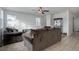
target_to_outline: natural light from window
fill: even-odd
[[[41,26],[41,21],[39,17],[37,18],[36,19],[36,26]]]

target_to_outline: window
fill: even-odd
[[[56,26],[61,26],[61,20],[56,20],[55,23]]]
[[[50,26],[50,19],[47,19],[46,22],[47,26]]]
[[[21,20],[15,17],[17,16],[8,14],[7,17],[7,27],[12,28],[18,29],[19,31],[23,31],[22,30],[27,28],[25,23],[21,21],[19,21]]]
[[[36,18],[36,26],[41,26],[41,23],[40,18]]]
[[[50,15],[46,15],[46,25],[49,26],[51,25],[51,16]]]
[[[17,21],[16,20],[16,16],[12,15],[7,15],[7,26],[10,27],[14,27]]]
[[[62,18],[55,18],[54,21],[54,26],[60,28],[64,27],[63,26],[63,22]]]

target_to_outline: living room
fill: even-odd
[[[69,44],[71,40],[72,42],[71,41],[71,45],[69,46],[66,47],[68,48],[63,49],[65,45],[63,43],[63,47],[62,44],[62,42],[67,39],[67,42],[72,36],[74,32],[77,36],[78,32],[79,28],[78,29],[78,24],[75,22],[78,22],[78,19],[79,15],[78,17],[79,13],[78,15],[79,10],[78,7],[3,7],[5,8],[0,8],[1,22],[0,24],[3,26],[0,26],[1,34],[0,38],[3,38],[0,41],[1,44],[0,45],[1,45],[0,50],[5,51],[17,51],[19,50],[24,51],[28,51],[30,50],[26,47],[28,46],[32,46],[32,45],[26,42],[26,45],[25,42],[24,38],[23,40],[24,36],[23,38],[24,33],[29,32],[33,29],[34,30],[44,28],[46,25],[47,31],[51,26],[51,28],[58,27],[56,28],[61,28],[61,34],[59,34],[59,36],[61,35],[61,43],[60,41],[56,42],[58,43],[52,44],[48,46],[47,47],[46,51],[60,50],[77,50],[79,49],[75,47],[75,49],[72,47],[73,48],[69,47],[73,45],[72,44],[74,40],[73,41],[71,39],[69,42]],[[14,32],[15,33],[6,34],[8,30],[9,33],[10,32]],[[77,43],[79,42],[77,41],[76,41]],[[76,21],[74,20],[77,19]],[[51,36],[53,35],[48,35]],[[6,37],[7,35],[7,39]],[[49,44],[48,42],[47,44]],[[24,47],[24,43],[25,45]],[[62,49],[60,48],[62,47]],[[7,31],[6,30],[7,28]],[[75,43],[74,44],[75,46]],[[61,46],[58,46],[59,45]]]

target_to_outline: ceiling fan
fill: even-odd
[[[47,10],[42,7],[38,7],[38,9],[36,11],[41,14],[45,14],[46,13],[50,11],[48,10]]]
[[[44,10],[43,7],[39,7],[38,12],[42,13],[40,14],[46,14],[44,13],[49,12],[49,10]]]

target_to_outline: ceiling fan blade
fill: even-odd
[[[43,11],[42,14],[45,14]]]
[[[43,10],[43,12],[49,12],[49,10]]]
[[[45,14],[45,12],[49,12],[49,10],[43,10],[43,8],[42,7],[38,7],[40,8],[36,10],[32,10],[41,14]]]

